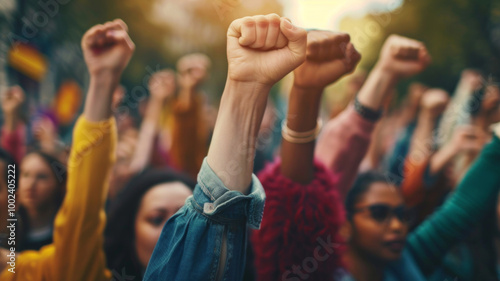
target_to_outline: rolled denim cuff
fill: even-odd
[[[198,176],[198,182],[199,190],[195,190],[193,197],[197,204],[203,208],[203,214],[209,217],[212,217],[217,220],[229,218],[239,220],[246,217],[248,225],[252,228],[256,229],[260,228],[265,202],[265,192],[258,178],[253,173],[249,196],[245,195],[238,191],[229,190],[208,164],[205,158]]]

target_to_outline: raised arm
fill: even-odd
[[[386,41],[380,53],[380,57],[357,96],[355,106],[347,108],[341,115],[327,123],[316,147],[315,156],[336,174],[340,174],[339,183],[343,197],[354,181],[359,165],[369,146],[372,132],[381,113],[384,101],[388,99],[393,91],[396,84],[400,79],[406,78],[417,74],[424,70],[430,62],[430,57],[423,43],[407,38],[395,35],[391,35]]]
[[[313,163],[314,143],[319,127],[317,120],[321,98],[324,88],[355,68],[360,56],[352,45],[348,34],[317,30],[308,32],[307,53],[306,61],[294,71],[294,83],[290,94],[287,120],[282,130],[283,139],[281,153],[281,160],[269,165],[258,175],[266,191],[267,198],[261,230],[254,232],[252,236],[257,279],[262,281],[281,280],[295,280],[297,273],[294,269],[315,250],[319,241],[326,239],[333,245],[341,241],[337,235],[329,235],[337,233],[344,215],[338,194],[335,179],[327,169],[317,161]],[[310,280],[318,280],[332,274],[332,269],[339,265],[339,251],[333,249],[335,253],[324,258],[315,271],[308,274]]]
[[[346,74],[354,70],[361,57],[350,42],[349,34],[315,30],[308,32],[307,53],[306,61],[294,71],[294,83],[291,90],[287,119],[283,134],[284,138],[282,144],[281,157],[282,161],[281,168],[283,175],[295,182],[307,185],[314,177],[314,169],[313,162],[316,130],[320,129],[318,119],[319,108],[324,88]],[[302,133],[309,132],[309,138],[305,143],[303,138],[292,138],[288,131]]]
[[[0,132],[0,145],[13,156],[17,163],[20,163],[26,152],[26,138],[25,125],[20,116],[20,108],[25,99],[24,91],[18,86],[9,87],[2,95],[1,100],[1,106],[4,119],[4,123]]]
[[[106,198],[109,176],[115,153],[116,133],[115,122],[112,117],[111,102],[112,93],[117,85],[122,72],[130,59],[135,48],[127,33],[127,27],[123,21],[117,20],[91,28],[82,38],[82,47],[90,75],[90,84],[83,114],[78,121],[74,130],[73,145],[68,165],[68,176],[67,191],[64,202],[55,219],[53,243],[36,252],[32,251],[25,252],[18,257],[17,273],[9,276],[0,276],[0,280],[53,280],[57,281],[74,280],[110,280],[112,275],[106,270],[106,263],[103,248],[103,232],[105,221],[104,203]]]
[[[287,19],[281,19],[275,15],[238,19],[230,27],[228,31],[228,78],[222,98],[214,133],[207,160],[209,164],[227,187],[244,193],[250,184],[255,152],[255,143],[265,109],[270,88],[275,83],[304,61],[306,44],[307,39],[305,30],[295,27]]]
[[[198,175],[198,184],[193,194],[182,209],[168,221],[163,230],[149,263],[144,280],[242,280],[245,263],[246,239],[246,224],[257,229],[261,223],[265,195],[258,179],[252,175],[253,162],[257,134],[263,117],[270,87],[305,60],[306,31],[291,24],[288,20],[274,14],[265,16],[246,17],[233,22],[229,28],[227,35],[228,76],[221,102],[213,137],[208,154]]]
[[[149,81],[149,88],[151,95],[148,102],[145,116],[140,129],[138,141],[133,157],[130,164],[130,172],[134,174],[141,171],[149,164],[153,151],[155,138],[158,132],[158,123],[160,118],[161,112],[166,100],[173,96],[175,92],[175,74],[170,70],[165,70],[154,74]]]
[[[403,171],[399,176],[407,183],[403,183],[404,191],[413,190],[416,188],[409,188],[408,182],[417,187],[413,184],[419,182],[412,179],[406,182],[406,177],[413,177],[412,173],[415,171],[422,171],[422,166],[427,163],[435,150],[436,142],[434,135],[435,130],[440,116],[444,111],[449,100],[448,94],[444,90],[436,89],[429,89],[424,94],[420,102],[420,110],[418,115],[416,127],[411,138],[410,147],[408,153],[405,157],[399,164],[398,172]]]
[[[103,241],[103,232],[105,221],[104,205],[106,198],[110,171],[114,162],[116,141],[116,128],[115,121],[112,115],[112,95],[118,84],[122,73],[132,56],[135,46],[127,34],[128,29],[125,23],[119,19],[102,25],[98,25],[87,31],[82,40],[82,47],[85,59],[90,75],[90,84],[86,99],[83,115],[78,121],[74,131],[74,141],[68,164],[68,184],[65,202],[56,218],[54,236],[55,253],[50,266],[54,271],[51,280],[104,280],[110,277],[105,272],[105,259],[102,247]]]
[[[427,274],[432,273],[452,246],[459,241],[461,237],[479,223],[480,223],[488,212],[493,211],[498,197],[498,193],[500,186],[500,175],[498,172],[498,165],[500,161],[500,128],[497,124],[493,141],[484,148],[479,158],[472,166],[451,197],[445,202],[443,206],[428,219],[421,224],[410,236],[408,240],[408,247],[415,258],[422,271]]]
[[[203,92],[199,89],[202,83],[207,79],[210,62],[209,58],[203,54],[196,53],[187,55],[178,60],[177,66],[179,89],[179,94],[175,101],[173,109],[172,144],[169,153],[171,157],[173,166],[195,178],[207,153],[208,149],[209,131],[206,117],[204,115],[204,102],[205,96]]]

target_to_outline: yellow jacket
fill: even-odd
[[[73,145],[68,164],[68,182],[65,200],[55,219],[53,243],[42,248],[38,251],[27,251],[17,254],[16,260],[15,273],[8,272],[8,265],[0,275],[0,280],[5,281],[11,280],[20,281],[90,281],[111,280],[111,273],[106,268],[106,261],[103,246],[103,233],[106,219],[104,207],[108,189],[108,179],[115,156],[115,150],[117,134],[114,118],[98,123],[88,122],[84,117],[80,117],[74,129]]]

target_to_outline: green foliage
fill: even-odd
[[[500,77],[500,14],[500,0],[457,0],[453,1],[407,0],[400,9],[389,14],[390,20],[378,45],[390,34],[398,34],[422,41],[426,44],[433,59],[432,65],[423,73],[414,79],[425,83],[433,87],[440,87],[452,92],[462,71],[466,68],[474,68],[482,70],[486,76]],[[368,64],[374,64],[376,57],[369,57]],[[372,15],[371,18],[376,19],[378,15]]]

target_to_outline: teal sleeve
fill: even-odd
[[[493,211],[497,201],[500,184],[500,140],[496,135],[492,142],[485,147],[480,156],[470,169],[449,200],[446,201],[441,208],[425,221],[409,236],[407,245],[415,260],[424,274],[430,274],[440,265],[444,256],[465,234],[479,223],[485,216],[488,212]]]

